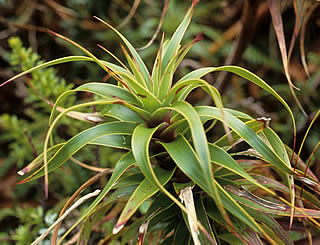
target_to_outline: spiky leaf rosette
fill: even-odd
[[[116,202],[124,203],[112,233],[104,240],[121,238],[123,242],[131,238],[130,231],[139,229],[138,243],[144,241],[148,232],[161,235],[161,241],[179,244],[183,241],[188,242],[191,238],[195,244],[216,244],[222,240],[232,243],[249,243],[260,244],[263,238],[273,244],[293,244],[287,232],[277,221],[277,217],[304,217],[312,224],[319,225],[314,218],[320,218],[320,202],[308,191],[299,197],[295,195],[296,188],[292,178],[301,173],[298,166],[297,172],[293,170],[284,144],[272,129],[268,127],[267,119],[255,119],[244,113],[224,108],[218,90],[201,78],[206,74],[217,71],[228,71],[244,78],[262,88],[273,96],[286,108],[292,119],[293,128],[295,131],[295,122],[290,108],[286,103],[268,84],[251,72],[236,66],[208,67],[195,70],[174,82],[174,76],[176,69],[192,46],[202,38],[200,34],[195,40],[181,47],[181,41],[191,20],[194,3],[170,40],[162,41],[151,73],[129,41],[118,31],[103,20],[99,20],[115,31],[126,45],[122,48],[127,59],[128,67],[118,60],[119,65],[99,59],[86,49],[66,37],[53,33],[84,51],[87,56],[72,56],[60,58],[40,65],[13,77],[10,81],[36,70],[62,63],[78,61],[88,61],[96,63],[117,81],[117,85],[98,82],[87,83],[64,93],[57,100],[50,116],[50,127],[44,145],[44,151],[28,167],[29,172],[33,171],[23,182],[27,182],[45,176],[61,166],[77,152],[87,145],[96,145],[115,148],[126,151],[116,164],[111,176],[101,192],[74,224],[63,236],[60,243],[80,222],[84,221],[79,238],[79,244],[88,242],[93,220],[98,223]],[[50,143],[51,134],[61,118],[66,115],[86,121],[96,122],[95,126],[90,127],[74,136],[63,144],[55,145]],[[65,109],[60,107],[65,97],[76,92],[85,92],[95,94],[97,99],[90,102],[81,103]],[[189,94],[196,89],[202,89],[213,99],[215,106],[194,106],[186,100]],[[213,121],[221,122],[225,129],[225,135],[215,142],[208,142],[208,129],[205,124]],[[108,107],[108,111],[92,114],[79,112],[93,105]],[[245,152],[230,153],[230,148],[242,141],[246,142],[249,149]],[[152,203],[144,215],[135,217],[135,212],[149,200]],[[272,169],[281,178],[265,177],[263,171],[266,167]],[[301,203],[314,204],[306,209]],[[247,155],[253,156],[255,160],[246,160]],[[295,199],[299,200],[299,206],[295,206]],[[238,155],[238,160],[233,159],[233,155]],[[92,179],[83,186],[92,184]],[[283,192],[278,196],[275,191]],[[60,113],[56,115],[58,106]]]

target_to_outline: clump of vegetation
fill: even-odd
[[[6,167],[1,169],[1,176],[14,162],[18,168],[21,168],[25,161],[30,161],[36,153],[41,151],[41,138],[47,127],[47,116],[51,109],[47,102],[41,98],[46,98],[49,100],[53,100],[59,95],[65,91],[71,89],[73,85],[67,85],[65,81],[56,76],[56,72],[54,68],[50,68],[45,70],[40,70],[33,72],[31,78],[27,79],[30,86],[26,87],[24,103],[32,105],[25,112],[26,119],[19,120],[15,115],[3,114],[0,120],[2,128],[4,132],[1,136],[1,140],[11,142],[9,146],[9,153],[4,164]],[[17,71],[26,70],[42,63],[44,63],[36,53],[32,52],[31,48],[24,48],[20,39],[15,37],[9,39],[9,46],[11,47],[12,51],[8,57],[11,66]],[[70,96],[67,102],[69,106],[73,104],[75,100],[75,96]],[[32,136],[32,143],[28,140]]]
[[[31,244],[35,237],[41,235],[41,233],[45,232],[48,227],[52,225],[58,215],[56,212],[50,211],[44,214],[44,210],[40,207],[26,207],[26,206],[22,208],[18,207],[14,209],[2,209],[0,212],[0,218],[9,217],[20,225],[13,231],[9,229],[3,230],[0,234],[1,243],[4,245],[8,245],[11,244],[10,241],[14,241],[18,245]],[[40,245],[50,244],[50,237],[41,241]],[[59,235],[64,232],[63,228],[59,231]]]
[[[21,183],[32,181],[44,176],[46,191],[48,195],[48,174],[60,168],[70,159],[77,161],[75,154],[90,144],[116,149],[122,156],[112,169],[104,169],[81,186],[67,202],[61,212],[53,234],[52,243],[57,244],[57,234],[63,218],[87,198],[98,195],[90,205],[83,209],[80,216],[60,239],[59,244],[82,222],[80,230],[73,236],[82,244],[86,244],[98,233],[97,240],[102,243],[120,239],[122,245],[131,240],[140,244],[156,241],[162,244],[220,244],[226,242],[232,244],[261,244],[266,241],[272,244],[291,244],[309,234],[318,235],[319,224],[316,219],[320,216],[319,188],[318,179],[299,158],[300,150],[296,157],[270,127],[268,118],[253,118],[247,114],[224,107],[219,91],[201,78],[206,74],[218,71],[231,72],[259,86],[282,104],[291,118],[293,131],[297,130],[292,111],[285,101],[262,79],[245,69],[236,66],[206,67],[195,70],[176,80],[175,71],[192,46],[203,38],[200,33],[193,41],[182,46],[181,42],[190,22],[196,0],[171,38],[165,42],[163,37],[151,73],[147,68],[138,53],[123,35],[103,20],[98,19],[117,34],[126,45],[121,47],[127,60],[127,66],[101,45],[119,64],[115,64],[99,59],[85,48],[60,34],[51,32],[83,51],[88,56],[68,56],[40,64],[12,78],[8,82],[35,71],[57,64],[76,61],[93,61],[113,78],[114,83],[92,82],[64,92],[60,95],[53,106],[49,120],[49,128],[44,145],[43,153],[37,156],[20,174],[29,174]],[[94,124],[65,141],[57,141],[54,131],[65,116]],[[202,89],[214,102],[214,106],[194,105],[188,101],[188,96],[196,89]],[[101,189],[81,198],[71,206],[82,190],[86,189],[102,177],[111,174]],[[64,102],[76,93],[95,94],[94,98],[71,106]],[[95,112],[87,109],[93,107],[97,108]],[[302,234],[299,227],[306,227]]]

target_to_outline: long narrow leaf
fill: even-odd
[[[288,173],[293,173],[292,169],[269,147],[263,142],[261,138],[248,127],[240,120],[225,111],[225,120],[229,127],[233,130],[239,135],[250,145],[257,151],[268,161],[273,165],[278,168]],[[215,119],[222,121],[223,119],[220,112],[217,108],[205,106],[201,106],[196,108],[200,116],[210,116]]]
[[[151,139],[153,135],[161,125],[157,127],[153,128],[147,128],[143,125],[139,125],[134,131],[132,138],[132,150],[135,157],[138,165],[141,171],[150,182],[151,183],[156,186],[176,204],[184,213],[189,213],[186,209],[174,196],[163,187],[156,176],[151,165],[149,157],[149,146]],[[204,229],[200,223],[196,221],[194,221],[202,231]]]
[[[287,78],[289,85],[290,90],[294,99],[302,112],[303,112],[306,117],[307,115],[302,106],[296,95],[294,88],[296,88],[297,89],[292,82],[289,72],[289,66],[286,46],[282,20],[280,8],[280,0],[268,0],[269,7],[272,19],[273,24],[276,34],[278,42],[280,49],[283,65],[285,74]]]
[[[191,20],[193,11],[194,4],[193,4],[186,15],[185,16],[183,20],[179,26],[176,30],[169,42],[165,53],[164,53],[162,61],[162,73],[163,73],[172,57],[177,53],[180,43],[189,24]]]
[[[147,84],[147,86],[151,92],[151,89],[152,83],[150,79],[150,75],[143,61],[139,55],[129,41],[116,29],[106,22],[99,18],[95,16],[93,17],[95,18],[104,24],[115,32],[122,40],[126,45],[132,54],[137,63],[138,66],[140,70],[141,71],[145,81]]]
[[[134,105],[141,105],[140,101],[135,97],[133,93],[129,93],[126,89],[121,88],[118,86],[111,84],[101,83],[95,82],[91,82],[80,86],[75,89],[74,91],[84,91],[97,94],[98,95],[105,97],[114,98],[118,98],[123,100]]]
[[[83,220],[91,213],[102,200],[109,192],[112,188],[113,186],[123,173],[131,166],[135,163],[135,160],[131,151],[125,155],[118,161],[111,177],[99,195],[83,213],[81,216],[72,226],[61,238],[58,244],[59,245],[60,245],[67,235]]]
[[[48,162],[48,174],[62,165],[73,155],[83,147],[87,144],[89,144],[94,140],[99,137],[106,135],[127,134],[131,134],[136,126],[137,125],[133,123],[123,122],[113,122],[109,123],[106,123],[98,125],[83,131],[70,139],[60,148]],[[44,167],[40,168],[40,169],[24,180],[24,182],[28,182],[36,179],[44,175]]]
[[[159,188],[158,187],[153,185],[148,181],[150,180],[145,179],[145,180],[140,183],[140,184],[131,196],[126,205],[122,211],[120,216],[117,221],[116,225],[114,226],[113,233],[114,234],[118,233],[124,226],[139,207],[143,202],[158,192]],[[165,185],[171,178],[175,170],[167,171],[160,168],[158,168],[154,170],[161,185]]]
[[[295,132],[296,131],[296,127],[294,117],[292,111],[288,105],[275,90],[274,90],[264,81],[256,75],[253,73],[243,68],[236,66],[223,66],[219,67],[209,67],[201,68],[190,73],[180,79],[176,84],[176,85],[186,80],[196,78],[200,78],[205,75],[211,72],[220,71],[226,71],[231,72],[250,81],[271,94],[272,95],[284,106],[289,113],[292,121],[293,127],[293,131]]]
[[[207,184],[204,180],[202,171],[199,168],[199,161],[196,156],[189,143],[185,140],[183,136],[179,136],[176,140],[169,143],[161,143],[166,149],[171,157],[175,162],[180,169],[191,179],[212,197],[216,202],[216,194],[210,191]],[[223,189],[214,179],[212,179],[219,191],[219,195],[223,204],[226,209],[244,222],[255,230],[259,230],[263,233],[261,228],[248,213],[235,202]]]

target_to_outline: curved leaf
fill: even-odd
[[[91,142],[97,138],[105,135],[126,134],[131,134],[136,126],[136,124],[128,122],[109,122],[111,123],[106,123],[98,125],[83,131],[73,137],[64,144],[53,156],[48,162],[48,173],[54,170],[62,165],[73,155],[83,147]],[[44,166],[30,176],[25,179],[25,183],[31,181],[43,176],[44,174]]]
[[[272,194],[272,195],[276,196],[276,193],[275,193],[261,184],[252,177],[234,160],[229,154],[219,147],[213,144],[209,144],[209,149],[211,157],[211,161],[223,167],[228,169],[229,171],[234,173],[246,179],[253,184],[258,187],[259,187],[267,192]]]
[[[143,61],[139,55],[129,41],[116,29],[106,22],[99,18],[95,16],[93,17],[100,21],[115,32],[122,40],[126,45],[132,54],[139,68],[142,73],[144,79],[147,84],[147,86],[150,90],[152,85],[151,83],[150,76],[150,75]]]
[[[294,117],[292,112],[290,108],[287,104],[276,91],[273,90],[269,85],[256,75],[253,73],[243,68],[236,66],[223,66],[219,67],[207,67],[196,70],[189,73],[180,79],[176,84],[177,84],[188,79],[199,78],[211,72],[220,71],[226,71],[231,72],[252,82],[258,86],[271,94],[280,102],[281,102],[286,109],[289,113],[292,120],[293,125],[293,129],[295,132],[296,128]]]
[[[291,173],[293,172],[290,166],[289,166],[269,147],[262,141],[262,139],[240,120],[229,113],[225,111],[225,119],[228,126],[235,132],[244,140],[258,152],[269,162],[274,166],[283,171],[287,173]],[[200,116],[208,116],[218,120],[223,121],[221,114],[219,109],[217,108],[206,106],[200,106],[195,108]]]
[[[59,245],[60,245],[66,236],[83,220],[89,215],[93,212],[96,207],[109,192],[110,191],[117,181],[126,170],[135,163],[135,160],[133,156],[132,152],[129,152],[123,156],[117,163],[115,167],[112,175],[108,182],[100,193],[99,195],[83,213],[81,216],[72,226],[61,238],[58,244]]]
[[[169,62],[172,58],[177,52],[181,41],[188,27],[192,17],[193,9],[193,4],[190,9],[188,11],[183,20],[176,30],[169,42],[165,52],[163,55],[163,57],[161,66],[162,70],[162,74],[164,72]]]
[[[152,112],[159,107],[160,107],[161,104],[157,97],[156,97],[146,88],[139,84],[133,76],[129,74],[121,72],[117,72],[117,76],[118,75],[123,78],[131,88],[135,91],[137,96],[143,104],[146,110],[149,110],[147,111]]]
[[[115,234],[119,232],[124,226],[139,207],[143,202],[158,192],[159,188],[158,187],[153,185],[148,179],[146,179],[141,182],[137,188],[131,196],[126,205],[122,211],[120,216],[117,221],[116,225],[114,226],[113,233]],[[158,168],[154,170],[161,185],[165,185],[171,178],[174,172],[174,169],[170,171],[167,171],[160,168]]]
[[[129,135],[118,135],[114,134],[112,135],[105,135],[97,138],[90,142],[89,144],[96,145],[104,146],[121,149],[127,150],[131,150],[131,136]]]
[[[115,85],[111,84],[96,82],[91,82],[80,86],[73,90],[76,91],[81,91],[93,93],[103,97],[114,98],[118,98],[128,103],[139,106],[141,105],[140,101],[131,93],[127,90]]]
[[[195,153],[190,145],[187,141],[183,136],[179,135],[175,140],[169,143],[161,143],[165,148],[171,157],[175,162],[180,169],[201,188],[209,194],[216,203],[217,201],[216,194],[209,189],[206,182],[203,177],[203,173],[199,167],[199,161]],[[223,189],[213,178],[212,181],[217,187],[219,192],[219,196],[224,206],[228,211],[241,220],[249,226],[256,230],[260,230],[260,232],[264,233],[262,229],[248,213],[229,195]]]
[[[115,118],[120,121],[125,121],[139,123],[144,123],[144,120],[135,112],[126,107],[126,106],[118,104],[111,104],[107,109],[109,110],[103,114],[109,117]]]
[[[264,129],[264,122],[263,122],[259,120],[252,120],[245,122],[245,125],[253,131],[256,132],[258,132]],[[230,143],[228,139],[227,135],[224,135],[215,142],[213,143],[216,145],[220,147],[228,147],[227,149],[228,151],[231,147]],[[232,131],[231,132],[232,138],[234,142],[238,142],[236,141],[242,138],[236,133],[237,132]]]
[[[290,217],[291,215],[291,207],[287,205],[282,204],[273,202],[260,198],[245,190],[239,190],[232,186],[226,186],[226,188],[232,197],[244,205],[253,209],[261,212],[268,213],[276,215]],[[295,209],[294,217],[320,218],[320,210],[302,208]]]
[[[151,165],[149,154],[149,146],[151,139],[153,135],[161,125],[154,128],[147,128],[143,125],[139,125],[133,132],[132,141],[132,150],[138,165],[141,171],[150,182],[151,183],[156,186],[176,204],[183,212],[188,214],[188,212],[184,206],[169,192],[162,186],[155,174]],[[194,221],[202,231],[204,229],[201,224],[195,220]]]

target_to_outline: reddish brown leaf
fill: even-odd
[[[320,3],[316,3],[309,9],[306,15],[306,17],[303,23],[301,30],[300,47],[301,59],[303,66],[304,70],[308,77],[310,77],[310,73],[308,68],[306,60],[304,44],[305,38],[305,36],[307,25],[310,19],[314,12],[320,5]]]
[[[281,15],[280,4],[280,0],[268,0],[269,8],[271,15],[273,24],[277,38],[283,63],[284,71],[288,81],[290,90],[294,98],[300,109],[306,117],[306,115],[307,115],[302,106],[295,93],[294,88],[300,90],[296,87],[295,87],[291,80],[288,67],[288,59],[285,40],[283,28],[283,24]]]
[[[294,0],[293,3],[295,15],[295,24],[294,29],[290,43],[290,45],[288,53],[288,63],[290,63],[290,60],[295,43],[296,39],[299,34],[303,18],[303,7],[304,1],[298,0]]]

